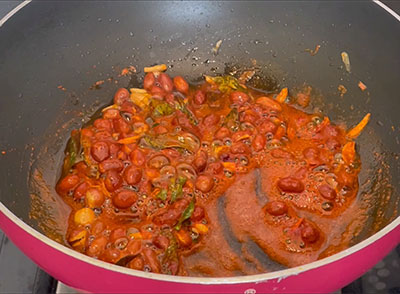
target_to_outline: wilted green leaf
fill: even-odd
[[[210,83],[213,83],[218,85],[218,89],[222,92],[226,92],[230,91],[235,90],[246,92],[247,92],[247,89],[240,84],[238,80],[235,77],[228,75],[224,76],[220,76],[214,77],[206,76],[206,81]]]
[[[179,177],[176,182],[172,185],[171,186],[171,203],[175,202],[178,199],[182,196],[183,192],[183,187],[186,182],[186,177]]]
[[[224,125],[232,131],[237,131],[240,125],[239,118],[239,114],[237,109],[235,108],[233,108],[226,117],[224,123]]]
[[[182,148],[194,154],[200,147],[200,142],[197,137],[190,133],[185,132],[181,132],[176,134],[162,134],[154,136],[150,135],[143,136],[140,142],[140,146],[146,148],[150,148],[158,150],[169,148]]]
[[[82,160],[83,159],[79,156],[81,147],[80,140],[80,131],[78,130],[74,130],[71,132],[71,136],[67,143],[67,144],[66,148],[64,152],[66,156],[65,157],[63,167],[62,176],[64,176],[68,174],[73,165]]]
[[[195,204],[194,201],[194,197],[191,202],[190,202],[188,206],[182,214],[179,220],[177,225],[175,227],[176,230],[180,230],[182,223],[186,220],[190,218],[193,213]]]
[[[198,125],[198,120],[196,117],[190,110],[183,101],[178,99],[178,100],[175,101],[175,108],[185,114],[189,120],[191,124],[196,125]]]
[[[156,198],[161,199],[163,201],[165,201],[167,199],[167,195],[168,191],[166,189],[162,189],[156,196]]]
[[[174,108],[170,106],[167,102],[161,102],[157,103],[152,103],[154,106],[152,115],[156,117],[170,115],[173,113],[174,113]]]

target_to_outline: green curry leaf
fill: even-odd
[[[162,189],[156,196],[156,198],[161,199],[163,201],[165,201],[167,199],[168,191],[166,189]]]
[[[183,192],[183,187],[187,180],[186,177],[178,177],[177,181],[175,183],[171,184],[171,203],[173,203],[182,196]]]
[[[160,150],[170,148],[185,149],[193,154],[197,152],[200,147],[200,140],[194,135],[190,133],[186,132],[179,132],[181,133],[171,134],[170,133],[157,135],[153,136],[154,135],[146,135],[142,137],[139,143],[141,147],[146,148],[151,148],[156,150]]]
[[[196,125],[198,125],[198,120],[194,114],[193,113],[182,100],[179,99],[175,101],[175,107],[176,109],[181,111],[182,113],[186,115],[186,116],[189,120],[191,124]]]
[[[158,103],[151,103],[156,105],[154,105],[152,116],[156,117],[171,115],[175,111],[173,107],[172,107],[166,102],[160,102]]]
[[[63,168],[62,172],[62,176],[66,176],[69,172],[73,165],[82,160],[81,156],[80,155],[81,146],[80,139],[80,131],[78,130],[74,130],[71,132],[71,136],[67,143],[67,145],[64,152],[66,156],[64,160]]]
[[[190,218],[193,213],[195,204],[194,197],[182,214],[176,226],[175,227],[176,230],[180,230],[182,223],[186,220]]]
[[[240,125],[239,118],[239,114],[237,109],[235,108],[233,108],[226,117],[224,123],[224,125],[232,131],[236,131],[238,130]]]
[[[235,77],[228,75],[224,75],[226,76],[220,76],[214,77],[206,76],[206,81],[210,83],[214,83],[214,84],[218,85],[218,89],[222,92],[228,92],[234,90],[242,91],[243,92],[247,92],[247,89],[242,85],[239,82]]]

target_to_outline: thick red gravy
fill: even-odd
[[[248,88],[232,77],[207,77],[203,84],[191,86],[181,77],[171,78],[164,72],[150,72],[144,78],[144,89],[120,89],[116,92],[113,105],[103,110],[102,116],[89,125],[72,132],[66,151],[62,176],[56,187],[58,193],[72,209],[66,240],[76,250],[98,259],[135,269],[165,274],[199,276],[227,276],[255,274],[305,264],[347,248],[356,227],[363,224],[358,216],[363,212],[355,200],[358,190],[358,175],[361,165],[353,140],[361,130],[353,130],[349,135],[344,128],[331,123],[327,116],[303,112],[300,106],[308,106],[310,89],[292,96],[288,104],[286,87],[279,94],[267,93]]]

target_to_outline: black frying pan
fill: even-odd
[[[45,2],[35,1],[25,6],[0,27],[0,133],[0,156],[0,225],[14,242],[35,261],[56,277],[71,285],[89,290],[127,291],[131,290],[154,291],[160,286],[166,291],[241,291],[248,288],[269,291],[276,287],[284,292],[293,289],[307,291],[334,290],[358,276],[399,242],[399,228],[398,207],[399,166],[396,157],[399,147],[399,129],[400,125],[398,83],[400,76],[400,21],[376,4],[368,1],[338,1],[264,2],[258,1],[208,2],[75,2],[69,1]],[[179,74],[194,82],[204,74],[220,74],[235,68],[251,67],[252,59],[257,60],[260,75],[271,89],[287,86],[291,88],[307,83],[324,97],[324,111],[335,121],[358,122],[365,112],[372,112],[372,119],[365,135],[360,140],[361,154],[364,164],[361,183],[371,179],[373,184],[363,186],[360,195],[373,194],[376,200],[370,210],[371,216],[362,236],[369,239],[354,246],[350,250],[304,267],[257,276],[227,279],[205,279],[162,276],[122,269],[93,260],[51,241],[40,233],[51,234],[55,239],[63,233],[64,225],[51,223],[57,216],[67,212],[54,193],[54,185],[58,176],[60,160],[70,130],[86,122],[96,109],[109,103],[117,87],[139,85],[143,76],[142,67],[153,64],[168,63],[171,76]],[[330,283],[309,275],[337,271],[343,260],[349,269],[346,277]],[[352,69],[351,73],[346,72],[340,57],[342,51],[349,53]],[[134,65],[139,73],[128,77],[119,77],[122,67]],[[389,165],[383,178],[374,173],[385,161]],[[322,45],[317,55],[311,56],[305,49],[313,49],[317,44]],[[217,56],[211,51],[218,40],[223,40]],[[342,99],[336,88],[341,84],[348,89]],[[363,93],[356,85],[361,80],[368,86]],[[394,186],[389,189],[380,183],[389,179]],[[363,263],[360,257],[368,253],[371,258]],[[379,153],[384,160],[376,161],[373,153]],[[98,279],[98,274],[107,274],[107,280]],[[94,82],[105,80],[101,86],[93,87]],[[273,284],[287,276],[291,276],[277,285]],[[76,270],[78,266],[85,269],[84,274]],[[269,281],[260,286],[258,281]],[[38,185],[43,185],[38,194]]]

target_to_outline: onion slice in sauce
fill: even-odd
[[[190,133],[186,132],[182,132],[175,134],[163,134],[155,136],[151,136],[149,135],[145,136],[140,140],[140,144],[142,147],[155,149],[158,150],[170,148],[180,148],[184,149],[193,154],[197,152],[200,147],[200,140],[194,135]]]
[[[182,176],[187,178],[189,180],[195,180],[197,176],[197,174],[194,168],[190,165],[186,163],[180,163],[182,164],[178,164],[177,167],[176,166],[178,176]]]

